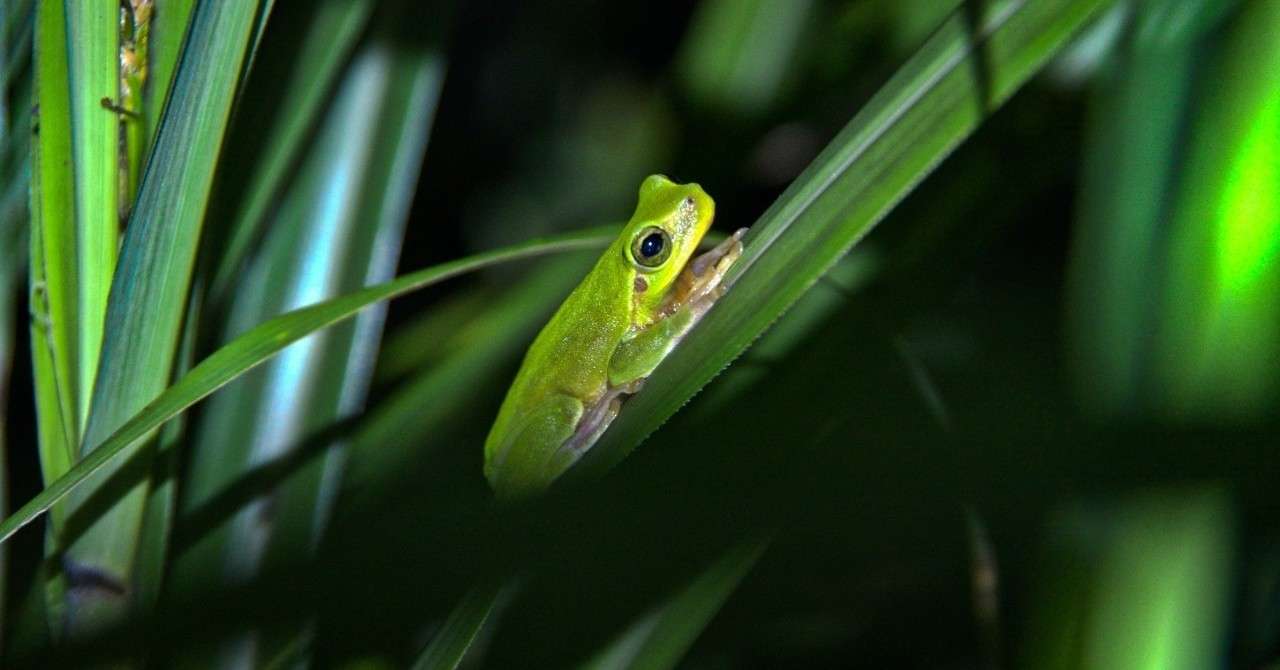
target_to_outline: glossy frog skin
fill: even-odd
[[[597,440],[617,414],[623,397],[635,391],[723,292],[720,279],[742,253],[741,229],[711,251],[691,258],[714,218],[714,201],[696,184],[677,184],[658,174],[642,182],[636,211],[623,230],[534,340],[506,397],[485,444],[485,475],[500,498],[522,497],[543,490]]]

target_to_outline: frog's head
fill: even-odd
[[[655,311],[693,254],[714,219],[714,202],[697,183],[676,184],[663,175],[651,175],[640,186],[638,206],[623,235],[623,252],[627,261],[635,270],[635,288],[640,303]]]

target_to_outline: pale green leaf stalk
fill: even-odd
[[[156,399],[168,384],[177,347],[196,250],[216,166],[258,6],[254,0],[230,0],[198,4],[156,142],[126,233],[108,307],[106,337],[82,447],[82,462],[90,460],[98,447],[131,416]],[[69,583],[69,622],[72,630],[89,629],[121,619],[133,592],[131,575],[145,500],[149,452],[144,449],[132,470],[118,466],[107,469],[69,500],[70,514],[78,517],[62,561]]]
[[[72,129],[72,170],[75,180],[75,250],[78,266],[79,356],[77,362],[77,415],[82,422],[86,416],[102,345],[104,320],[118,246],[121,174],[119,116],[113,109],[118,105],[120,76],[119,9],[117,2],[65,2]]]

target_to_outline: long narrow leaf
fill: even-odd
[[[255,0],[201,3],[196,9],[175,80],[171,103],[167,106],[125,238],[108,305],[102,354],[81,450],[84,459],[133,414],[157,397],[168,383],[177,346],[197,244],[218,157],[258,5]],[[122,494],[114,492],[93,503],[89,499],[106,484],[110,471],[97,483],[69,501],[70,512],[88,526],[70,539],[63,563],[73,572],[93,575],[86,592],[73,597],[86,616],[71,612],[72,625],[108,621],[119,615],[126,604],[117,591],[98,586],[113,581],[127,590],[146,494],[145,480]],[[106,607],[102,614],[87,614],[99,606]]]
[[[450,614],[432,640],[412,666],[413,670],[453,670],[458,667],[489,617],[503,590],[504,580],[490,579],[478,585],[468,592]]]
[[[757,538],[745,541],[733,547],[683,589],[674,595],[655,612],[635,624],[617,642],[584,666],[584,670],[661,670],[675,667],[769,545],[770,540]]]
[[[119,106],[119,5],[109,2],[66,2],[66,49],[68,53],[72,132],[72,169],[75,185],[75,251],[78,264],[78,358],[76,362],[78,397],[77,417],[82,422],[86,414],[103,338],[103,324],[118,245],[120,173],[119,152],[119,117],[109,106]]]
[[[287,178],[289,169],[296,161],[308,132],[315,125],[340,70],[369,19],[374,4],[368,0],[326,0],[316,6],[298,5],[306,24],[304,34],[296,41],[302,49],[287,55],[298,67],[289,69],[282,100],[270,110],[257,109],[244,111],[246,116],[265,126],[264,145],[259,153],[245,193],[240,197],[228,227],[229,238],[214,274],[211,291],[215,301],[221,299],[231,287],[237,271],[265,214]],[[283,84],[273,78],[266,85],[278,89]]]
[[[31,344],[41,468],[47,484],[62,476],[74,462],[79,431],[76,366],[78,345],[77,274],[74,221],[74,183],[64,163],[71,152],[71,118],[64,10],[61,2],[38,3],[35,30],[36,103],[38,107],[31,157],[32,172],[30,198],[31,228],[30,242]]]
[[[136,440],[156,429],[185,409],[299,339],[352,316],[370,305],[408,293],[456,276],[504,262],[562,251],[601,248],[613,239],[617,230],[611,229],[582,231],[533,241],[460,259],[408,274],[387,283],[367,288],[348,295],[281,315],[257,326],[213,353],[112,433],[65,475],[48,486],[0,524],[0,541],[4,541],[78,487],[87,479],[121,457],[137,452],[126,450]]]

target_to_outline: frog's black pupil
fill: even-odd
[[[660,254],[663,248],[663,239],[660,233],[653,233],[645,237],[642,242],[640,250],[642,255],[646,258],[652,258]]]

